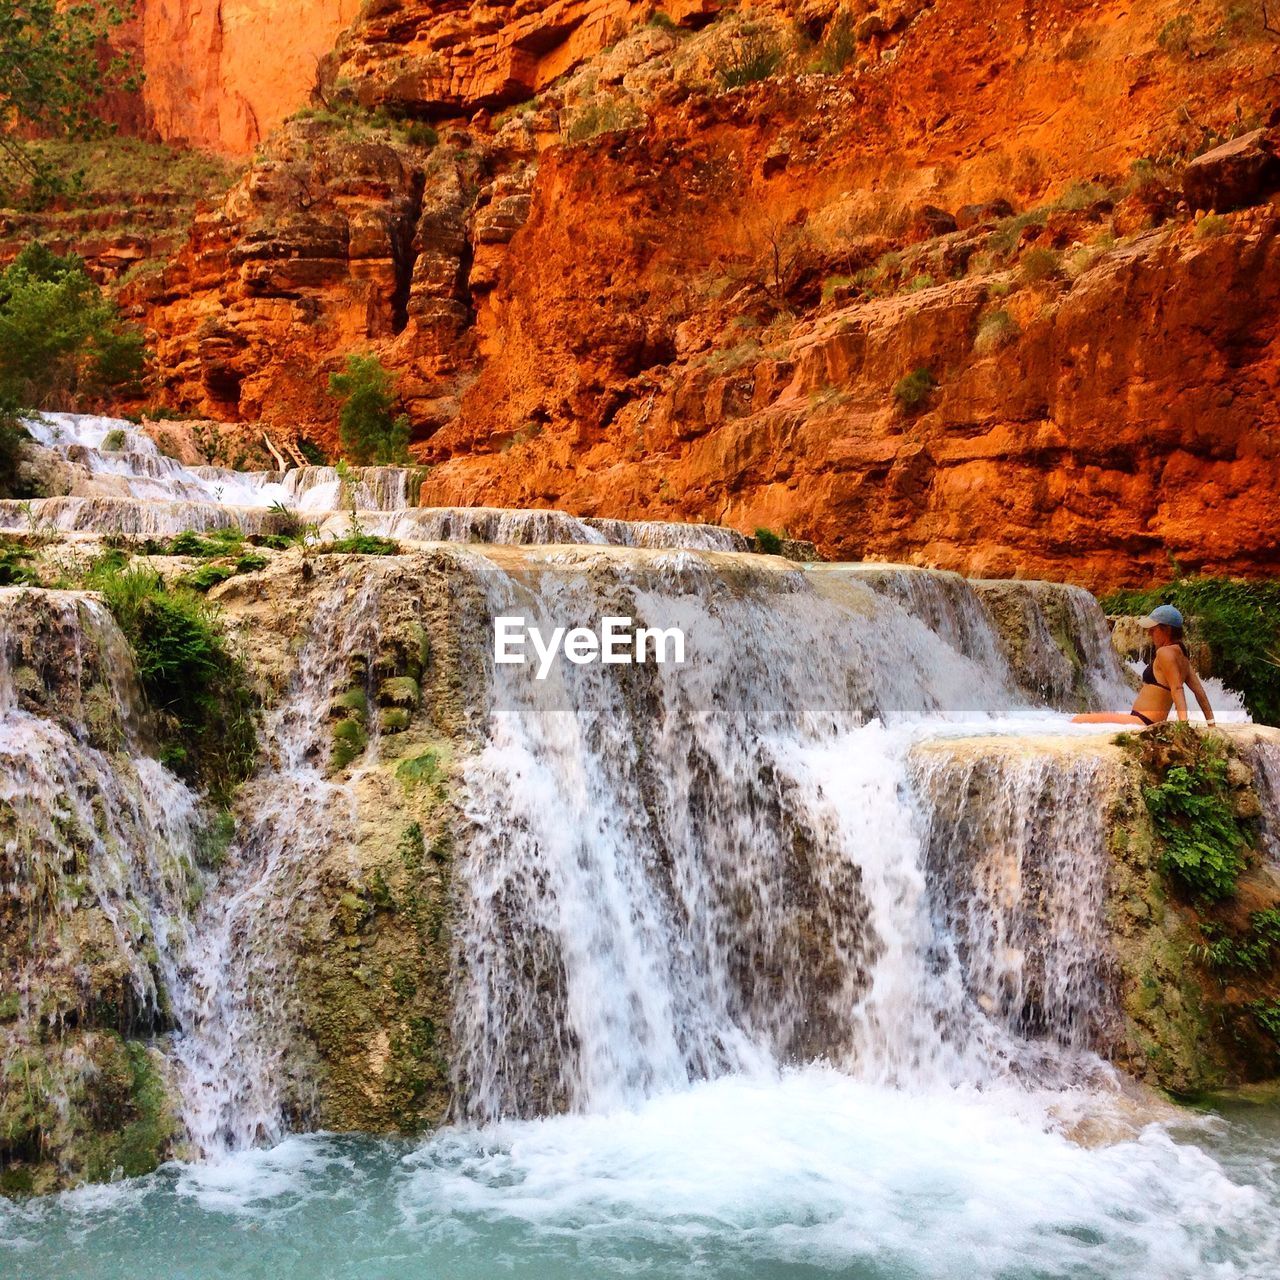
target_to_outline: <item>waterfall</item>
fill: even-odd
[[[470,1118],[608,1108],[705,1077],[825,1058],[879,1082],[979,1081],[997,1069],[1015,1036],[1041,1029],[985,1007],[995,977],[981,972],[976,935],[957,944],[957,903],[980,899],[993,885],[976,878],[959,898],[943,900],[946,791],[908,761],[912,722],[926,715],[993,714],[1010,706],[1010,673],[1003,661],[976,662],[856,576],[747,569],[735,574],[689,556],[616,561],[605,581],[562,568],[492,576],[490,611],[526,616],[545,628],[607,613],[631,614],[651,626],[680,625],[698,646],[687,668],[567,668],[543,682],[528,668],[490,668],[489,740],[463,770],[464,837],[455,1032],[458,1112]],[[1099,945],[1098,881],[1081,880],[1079,863],[1067,855],[1038,867],[1067,923],[1049,964],[1055,982],[1078,958],[1065,934],[1078,919],[1082,950]],[[1026,856],[1040,803],[1079,795],[1046,796],[1046,776],[1033,770],[1004,778],[1005,827],[1022,823]],[[1050,1018],[1086,1017],[1052,1006]],[[1087,866],[1098,872],[1100,842]]]
[[[1092,596],[1046,583],[970,583],[956,575],[892,565],[801,565],[749,553],[732,530],[576,518],[560,512],[410,508],[411,478],[398,468],[367,469],[350,482],[324,468],[256,475],[181,466],[111,420],[69,419],[37,427],[40,441],[121,489],[0,507],[0,525],[159,537],[191,528],[267,529],[271,494],[314,516],[323,536],[345,532],[350,513],[331,509],[349,482],[365,529],[403,541],[402,555],[377,559],[285,554],[222,591],[246,645],[276,664],[258,772],[239,792],[225,865],[201,872],[194,857],[209,814],[154,758],[125,641],[99,601],[79,593],[0,591],[0,798],[38,838],[25,864],[7,845],[6,879],[59,886],[88,847],[87,883],[126,961],[134,1026],[159,1040],[175,1067],[191,1149],[207,1157],[271,1142],[313,1121],[323,1062],[305,1027],[298,981],[325,878],[359,866],[361,834],[382,820],[383,741],[373,716],[368,745],[345,769],[329,770],[330,709],[357,678],[374,694],[372,654],[410,620],[452,665],[436,686],[450,706],[426,708],[454,754],[446,819],[452,824],[452,1112],[460,1122],[614,1110],[731,1074],[756,1079],[820,1061],[875,1087],[913,1088],[1100,1079],[1119,1015],[1102,904],[1107,860],[1100,800],[1116,782],[1103,755],[1024,739],[1056,710],[1121,701],[1129,689]],[[689,660],[669,664],[516,666],[494,663],[491,625],[501,615],[547,630],[619,617],[684,634]],[[1272,843],[1279,773],[1273,744],[1255,747]],[[960,733],[1010,732],[1008,750],[966,748]],[[41,665],[85,675],[36,677]]]
[[[1137,680],[1125,668],[1111,642],[1107,619],[1090,593],[1072,585],[1036,581],[979,579],[969,582],[998,626],[1017,682],[1033,699],[1073,710],[1117,710],[1130,706]]]
[[[41,965],[8,975],[20,984],[23,1009],[34,1020],[47,999],[59,1018],[73,1013],[58,1001],[79,998],[89,964],[105,965],[116,977],[111,981],[123,1025],[156,1031],[168,1024],[190,936],[188,911],[203,889],[194,854],[203,822],[196,796],[149,755],[133,662],[123,636],[101,602],[80,593],[0,588],[0,854],[0,883],[29,930],[29,944]],[[87,900],[108,931],[87,941],[54,945],[43,932],[85,907]],[[38,972],[44,991],[28,985]]]
[[[310,887],[309,875],[329,851],[352,843],[356,812],[351,786],[323,775],[329,704],[348,677],[351,654],[366,651],[375,634],[378,580],[351,566],[339,568],[321,605],[309,621],[307,642],[298,656],[296,675],[265,725],[264,769],[244,788],[237,802],[237,831],[217,893],[210,896],[193,922],[187,974],[174,1000],[180,1032],[173,1045],[183,1084],[183,1119],[197,1152],[207,1157],[281,1139],[290,1111],[306,1120],[309,1065],[296,1034],[292,971],[302,950],[297,904]]]
[[[1000,748],[987,741],[977,750],[944,741],[916,747],[912,755],[913,782],[928,806],[925,855],[939,931],[955,949],[967,990],[980,1008],[1014,1038],[1044,1038],[1067,1049],[1103,1051],[1114,1043],[1119,1011],[1107,940],[1105,905],[1108,860],[1103,805],[1098,801],[1114,791],[1116,765],[1100,756],[1039,741],[1032,749],[1016,741]]]

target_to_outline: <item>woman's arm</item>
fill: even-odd
[[[1215,723],[1214,713],[1206,693],[1195,669],[1191,666],[1185,683],[1191,690],[1206,720],[1210,725]]]
[[[1179,648],[1168,646],[1158,652],[1155,665],[1158,675],[1163,674],[1172,697],[1178,720],[1184,721],[1188,719],[1183,677],[1179,658],[1184,656]]]

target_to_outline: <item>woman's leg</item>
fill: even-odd
[[[1126,713],[1089,713],[1079,714],[1073,717],[1072,723],[1103,724],[1117,724],[1146,726],[1147,722],[1137,715]]]

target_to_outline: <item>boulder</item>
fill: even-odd
[[[1013,215],[1015,211],[1012,205],[1005,199],[998,198],[986,202],[964,205],[957,212],[955,220],[959,229],[965,229],[982,224],[995,222]]]
[[[1260,128],[1216,147],[1191,161],[1183,174],[1183,193],[1191,208],[1225,211],[1260,203],[1266,195],[1280,187],[1280,160],[1277,156],[1275,132]]]

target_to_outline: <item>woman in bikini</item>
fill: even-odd
[[[1155,656],[1142,673],[1142,686],[1129,713],[1089,713],[1075,716],[1072,722],[1140,725],[1149,726],[1167,719],[1171,709],[1176,708],[1178,720],[1187,720],[1186,688],[1190,688],[1209,725],[1215,725],[1214,714],[1200,680],[1191,665],[1183,638],[1183,615],[1172,605],[1161,605],[1139,621],[1139,625],[1148,630],[1155,648]]]

